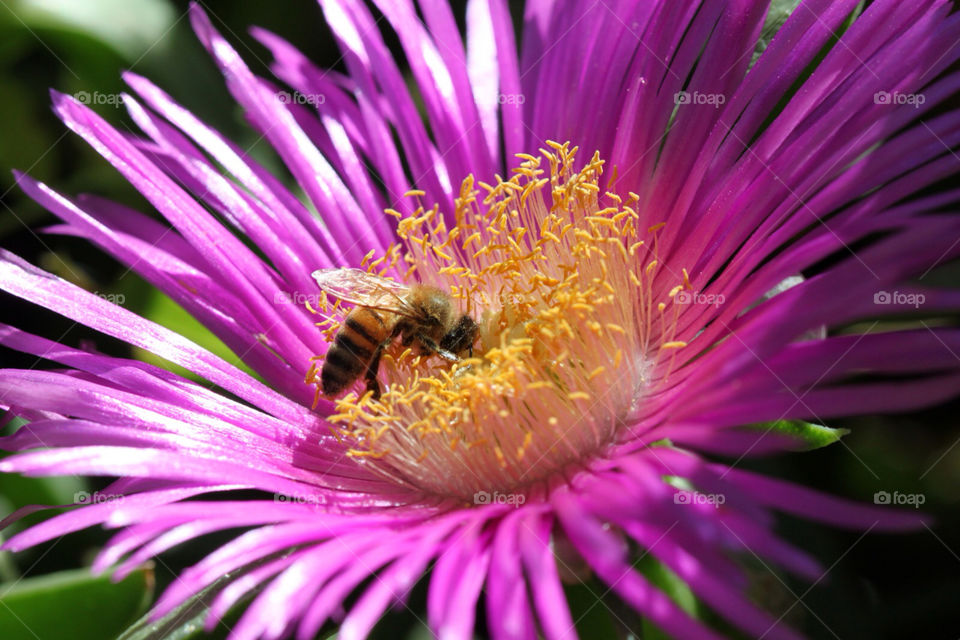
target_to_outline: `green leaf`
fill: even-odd
[[[564,590],[572,618],[574,622],[578,636],[584,638],[593,638],[597,640],[614,639],[619,637],[618,629],[614,622],[614,614],[611,607],[617,608],[619,603],[611,602],[612,598],[608,596],[609,588],[594,578],[582,583],[564,586]]]
[[[263,588],[262,584],[250,590],[245,596],[240,598],[228,613],[210,633],[205,632],[203,626],[211,604],[220,592],[239,577],[258,567],[290,553],[290,549],[282,552],[269,555],[248,566],[237,569],[224,575],[192,597],[186,600],[160,619],[151,621],[149,613],[136,621],[119,636],[116,640],[218,640],[227,637],[232,627],[250,602]]]
[[[220,340],[213,333],[170,298],[131,272],[123,280],[123,285],[115,291],[108,294],[116,303],[180,334],[255,377],[255,373]],[[173,363],[144,349],[134,348],[134,357],[191,379],[198,380],[196,375]]]
[[[89,490],[89,482],[84,478],[77,476],[28,477],[17,474],[0,474],[0,516],[5,517],[20,508],[31,505],[66,505],[76,502],[78,493]],[[59,509],[49,509],[29,514],[11,524],[0,534],[0,538],[9,537],[19,531],[60,513]],[[25,422],[17,418],[8,429],[2,430],[5,435],[12,433]],[[0,580],[10,577],[3,574],[0,567]],[[13,454],[4,452],[0,456],[2,458]]]
[[[75,503],[77,493],[88,489],[89,485],[85,480],[76,476],[57,476],[36,478],[10,474],[1,474],[0,479],[0,496],[7,501],[11,511],[29,505],[62,505]]]
[[[594,577],[578,584],[566,585],[564,589],[572,617],[579,637],[601,640],[621,640],[642,638],[642,640],[674,640],[671,636],[659,629],[616,595],[610,587]],[[634,563],[635,569],[685,611],[695,618],[701,613],[697,599],[686,583],[649,553],[644,553],[642,549],[634,549],[638,553],[643,553]]]
[[[773,108],[765,121],[760,127],[756,137],[763,133],[783,110],[793,97],[819,66],[830,51],[838,43],[840,38],[853,23],[863,10],[864,2],[860,1],[837,31],[831,32],[831,36],[803,71],[801,71],[792,85]],[[754,50],[754,54],[750,64],[752,68],[780,29],[800,3],[798,0],[774,0],[766,16],[766,21]]]
[[[0,516],[4,517],[18,509],[30,505],[64,505],[76,502],[77,494],[90,488],[87,479],[75,475],[69,476],[29,477],[16,474],[0,474]],[[22,519],[12,523],[0,535],[1,539],[59,513],[55,508],[27,515]],[[25,425],[26,421],[20,418],[13,418],[0,429],[0,435],[9,436]],[[11,452],[1,452],[0,459],[14,454]],[[0,579],[6,579],[2,568],[0,566]],[[0,423],[7,416],[0,412]]]
[[[40,179],[49,179],[56,167],[55,154],[45,154],[57,141],[53,133],[45,125],[42,109],[46,108],[46,96],[40,97],[29,84],[21,82],[13,74],[0,67],[0,85],[3,91],[3,98],[0,102],[0,122],[16,124],[5,126],[3,135],[0,139],[0,162],[4,168],[3,185],[13,185],[13,177],[5,170],[9,167],[30,168],[31,174]],[[34,223],[39,217],[40,208],[32,208],[25,211],[5,211],[0,221],[0,230],[21,229],[23,224]]]
[[[696,617],[698,613],[698,601],[687,583],[666,566],[648,552],[636,564],[637,568],[650,582],[661,590],[667,595],[679,606],[691,616]]]
[[[155,621],[151,620],[149,614],[143,616],[119,636],[116,640],[178,640],[199,639],[210,640],[219,636],[206,634],[203,627],[209,606],[219,590],[227,583],[226,576],[192,598],[186,601],[165,616]]]
[[[793,449],[799,451],[808,451],[824,447],[836,442],[849,433],[849,429],[837,429],[797,420],[782,420],[773,422],[759,423],[748,428],[780,435],[787,436],[795,441],[796,445]]]
[[[153,595],[154,578],[152,568],[140,568],[118,583],[111,582],[109,575],[94,576],[86,569],[67,571],[20,580],[12,584],[0,587],[0,638],[7,640],[55,640],[59,639],[84,640],[101,640],[113,638],[148,607]]]
[[[36,29],[44,28],[69,30],[88,35],[108,45],[128,60],[138,60],[144,51],[158,43],[175,22],[177,17],[174,7],[166,0],[85,0],[81,3],[74,0],[20,0],[14,5],[19,18],[27,28]]]
[[[763,52],[786,21],[800,4],[802,0],[772,0],[766,16],[763,28],[755,48],[751,66]],[[859,16],[864,7],[864,2],[860,2],[840,29],[841,33],[846,30],[855,18]]]
[[[767,47],[776,34],[800,3],[801,0],[773,0],[768,10],[762,30],[755,48],[751,66]]]
[[[637,561],[635,566],[651,583],[662,591],[682,609],[695,618],[699,617],[699,608],[697,599],[688,585],[672,571],[648,552]],[[672,637],[645,618],[641,622],[642,640],[672,640]]]

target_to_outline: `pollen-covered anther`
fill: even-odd
[[[667,269],[656,256],[658,227],[641,231],[636,196],[600,190],[603,162],[596,154],[577,171],[576,148],[551,142],[538,156],[523,154],[512,178],[485,185],[468,176],[461,185],[451,228],[437,207],[402,216],[393,211],[403,246],[389,257],[364,261],[375,268],[395,263],[402,253],[408,283],[417,280],[444,288],[481,325],[471,356],[452,363],[437,357],[419,356],[398,344],[385,351],[378,376],[385,389],[379,400],[351,393],[339,401],[334,421],[351,454],[393,480],[431,494],[470,500],[476,491],[520,491],[574,464],[585,462],[623,435],[625,418],[663,380],[683,343],[674,339],[678,309],[670,287],[690,287],[685,271]]]

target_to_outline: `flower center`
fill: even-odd
[[[403,246],[367,266],[368,271],[391,272],[402,257],[408,267],[403,282],[421,281],[444,289],[480,325],[479,337],[469,356],[452,363],[431,355],[418,355],[398,342],[383,351],[378,377],[385,390],[379,399],[351,392],[337,402],[337,414],[330,417],[350,453],[396,482],[439,496],[470,499],[478,492],[518,492],[599,453],[625,430],[625,420],[665,376],[678,349],[686,345],[673,339],[679,310],[674,297],[687,283],[686,271],[666,274],[656,256],[657,226],[640,233],[635,193],[626,198],[599,188],[603,162],[596,154],[580,171],[574,170],[577,149],[551,142],[539,157],[524,155],[512,178],[491,186],[466,177],[456,200],[455,225],[450,229],[436,207],[404,217],[393,211]],[[307,381],[320,385],[314,367]],[[677,284],[671,288],[660,285],[664,278]],[[331,340],[339,326],[328,326]],[[326,311],[338,312],[339,303]]]

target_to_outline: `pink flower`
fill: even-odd
[[[473,0],[468,7],[465,49],[450,8],[440,2],[375,2],[404,47],[424,117],[363,2],[321,0],[349,73],[318,70],[277,35],[254,31],[275,57],[272,69],[286,89],[254,75],[198,7],[191,12],[194,27],[254,128],[272,145],[307,198],[304,204],[277,178],[147,80],[128,72],[126,104],[143,137],[121,133],[73,98],[54,93],[56,113],[137,187],[169,224],[96,196],[67,197],[22,174],[21,188],[63,220],[55,231],[87,238],[169,295],[215,333],[263,379],[257,380],[182,337],[4,252],[0,261],[2,289],[181,365],[211,383],[203,386],[147,364],[67,347],[5,325],[0,343],[60,364],[65,370],[0,370],[0,407],[30,423],[3,439],[2,471],[36,475],[86,474],[115,477],[110,500],[75,508],[11,537],[3,547],[16,551],[95,524],[120,529],[93,566],[126,572],[165,550],[216,530],[249,529],[180,576],[155,605],[160,616],[227,574],[237,576],[212,599],[208,625],[261,586],[230,638],[312,637],[332,618],[342,638],[359,638],[429,570],[428,623],[441,638],[470,638],[481,598],[492,638],[567,638],[576,634],[559,577],[576,557],[645,618],[678,638],[718,638],[631,565],[638,548],[670,568],[711,609],[750,636],[793,638],[798,635],[747,599],[737,555],[757,556],[815,583],[823,567],[772,531],[776,510],[843,527],[896,531],[918,526],[916,515],[861,506],[709,460],[716,454],[738,458],[786,446],[787,439],[742,425],[913,409],[941,401],[958,390],[960,331],[940,328],[831,335],[830,329],[893,313],[956,311],[958,296],[909,282],[960,252],[958,220],[935,213],[956,207],[956,188],[921,197],[924,188],[957,175],[960,113],[935,110],[960,87],[960,76],[943,74],[960,56],[960,19],[945,1],[877,0],[833,43],[857,0],[810,0],[799,7],[751,67],[767,4],[759,1],[527,2],[521,34],[515,34],[505,1]],[[481,327],[473,348],[454,362],[390,346],[378,369],[382,398],[352,392],[336,400],[318,395],[319,369],[342,320],[340,305],[319,295],[314,270],[365,268],[408,285],[419,281],[444,288]],[[264,491],[265,499],[230,497],[240,489]]]

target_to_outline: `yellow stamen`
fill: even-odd
[[[381,358],[379,376],[384,392],[378,400],[350,393],[338,400],[334,420],[350,454],[391,480],[440,495],[469,499],[475,491],[519,490],[597,452],[616,440],[623,416],[663,381],[684,342],[675,340],[677,313],[663,313],[680,290],[691,287],[687,271],[662,265],[656,251],[656,234],[666,223],[654,224],[642,235],[638,195],[629,191],[626,199],[601,187],[604,163],[596,153],[577,170],[577,149],[551,140],[538,156],[523,154],[510,178],[486,182],[464,178],[451,216],[419,206],[406,217],[391,209],[402,244],[375,261],[370,253],[363,260],[385,273],[403,263],[406,276],[449,290],[481,327],[471,356],[452,363],[437,357],[414,355],[413,348],[391,344]],[[315,362],[307,373],[307,382],[319,385]],[[412,190],[406,195],[422,199],[424,191]],[[322,311],[342,314],[338,304]],[[337,328],[331,325],[326,336],[332,340]]]

